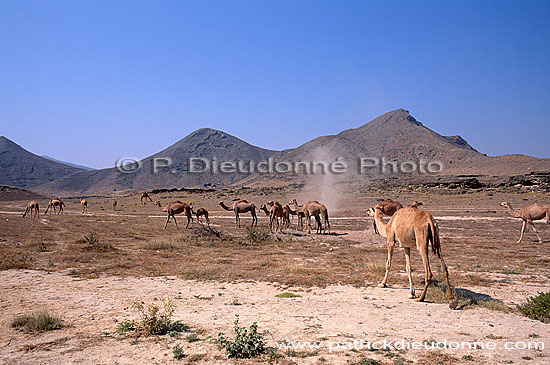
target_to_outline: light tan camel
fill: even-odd
[[[48,211],[51,207],[53,211],[55,215],[56,213],[56,208],[59,208],[59,212],[56,214],[60,214],[62,213],[64,209],[62,208],[66,205],[58,198],[54,199],[51,199],[47,206],[47,207],[44,214],[47,214]],[[50,214],[51,216],[51,212],[50,210]]]
[[[116,199],[113,201],[112,207],[113,205],[113,210],[117,210],[116,209],[118,203]]]
[[[294,213],[290,213],[298,216],[297,228],[295,229],[299,230],[303,230],[303,221],[306,217],[306,214],[304,206],[299,206],[295,200],[297,199],[294,199],[288,203],[291,205],[294,205]]]
[[[152,199],[147,192],[143,192],[141,195],[140,199],[140,203],[143,203],[144,198],[145,200],[145,205],[148,198],[152,203],[153,201]]]
[[[80,203],[82,207],[82,214],[84,214],[87,209],[88,203],[86,199],[81,199]]]
[[[534,220],[540,220],[546,218],[546,223],[550,223],[550,205],[543,205],[538,203],[534,203],[521,208],[521,210],[514,210],[509,202],[502,202],[500,205],[507,208],[510,215],[515,218],[519,218],[523,220],[523,223],[519,240],[516,242],[520,243],[522,241],[527,223],[530,225],[537,236],[540,243],[544,243],[543,242],[536,229],[533,223]]]
[[[247,202],[249,201],[243,200],[238,200],[233,203],[231,207],[226,206],[223,201],[219,202],[220,206],[225,210],[229,211],[233,211],[235,213],[236,225],[240,229],[240,220],[239,213],[245,213],[250,212],[252,217],[252,226],[257,225],[256,206],[252,203]]]
[[[387,248],[388,254],[385,273],[383,280],[378,286],[381,287],[386,287],[387,282],[390,269],[394,246],[397,241],[401,247],[405,248],[406,264],[406,268],[408,276],[410,289],[409,298],[413,299],[415,296],[412,279],[412,271],[410,261],[410,249],[416,247],[422,258],[425,270],[425,284],[421,295],[415,301],[423,301],[432,278],[432,272],[429,264],[428,249],[429,243],[431,242],[432,251],[439,260],[441,267],[447,286],[449,302],[449,306],[453,309],[457,308],[458,303],[453,297],[449,280],[447,268],[442,255],[438,227],[432,215],[428,212],[419,209],[415,207],[408,207],[400,209],[391,217],[390,221],[386,224],[382,218],[382,211],[380,207],[374,206],[368,210],[368,214],[374,218],[381,236],[387,239]]]
[[[168,214],[167,220],[165,224],[164,229],[166,229],[168,223],[171,216],[173,218],[177,229],[178,227],[175,215],[184,212],[187,218],[187,222],[186,229],[193,220],[191,211],[191,207],[187,204],[180,201],[175,201],[167,204],[162,210],[162,212],[167,212]]]
[[[305,204],[299,209],[299,207],[296,199],[292,199],[289,204],[294,205],[296,211],[300,210],[305,213],[306,221],[308,225],[308,233],[311,233],[311,216],[314,216],[317,223],[317,234],[326,234],[328,229],[328,234],[330,234],[330,224],[329,222],[328,211],[325,205],[322,204],[317,201],[310,201]],[[324,220],[323,224],[321,220]]]
[[[191,206],[191,212],[196,216],[197,220],[197,222],[202,224],[201,220],[200,219],[201,216],[204,216],[207,223],[208,227],[210,227],[209,213],[208,212],[205,208],[200,208],[195,212]]]
[[[25,211],[23,215],[23,219],[29,212],[29,217],[33,218],[33,210],[34,212],[34,217],[39,217],[39,204],[37,201],[33,200],[27,204]]]
[[[403,208],[402,204],[399,202],[391,199],[387,199],[378,203],[374,206],[381,209],[382,214],[387,216],[391,216],[398,210]],[[373,225],[375,233],[379,234],[375,221],[373,221]]]

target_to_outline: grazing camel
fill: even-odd
[[[147,192],[144,192],[141,194],[140,203],[143,203],[144,198],[145,200],[144,206],[146,203],[147,199],[149,199],[152,203],[153,201],[152,199]]]
[[[386,269],[384,277],[378,287],[386,287],[387,282],[390,269],[394,246],[397,241],[401,247],[405,248],[406,264],[406,268],[408,276],[410,289],[409,299],[415,298],[415,294],[412,281],[412,271],[410,261],[410,249],[416,247],[422,258],[425,270],[425,284],[421,295],[415,301],[423,301],[432,278],[432,272],[429,264],[428,249],[429,243],[431,242],[432,251],[438,259],[446,282],[450,308],[454,309],[459,305],[453,297],[449,280],[447,268],[442,255],[438,227],[432,215],[428,212],[419,209],[415,207],[408,207],[400,209],[391,217],[390,221],[386,224],[382,218],[382,210],[379,206],[374,206],[368,210],[368,215],[374,217],[379,232],[382,237],[387,238],[387,245],[388,255],[386,263]]]
[[[54,199],[51,199],[50,202],[49,202],[44,214],[47,214],[48,211],[51,207],[54,212],[55,215],[57,206],[59,208],[59,212],[56,214],[60,214],[62,213],[64,209],[62,208],[66,205],[58,198]],[[50,214],[51,216],[51,212],[50,210]]]
[[[189,224],[193,221],[191,210],[192,211],[191,207],[187,204],[180,201],[175,201],[167,204],[162,210],[162,212],[167,212],[168,214],[167,220],[165,224],[164,229],[166,229],[168,223],[171,216],[173,218],[177,229],[178,227],[175,215],[184,212],[187,219],[187,224],[185,228],[188,228]]]
[[[118,203],[116,199],[113,201],[112,207],[113,205],[113,210],[117,210],[116,209]]]
[[[37,201],[33,200],[27,204],[25,211],[23,215],[23,219],[29,212],[29,215],[32,219],[33,215],[33,210],[34,212],[34,217],[39,217],[39,204]]]
[[[288,203],[294,205],[296,212],[300,211],[304,213],[306,218],[306,221],[308,225],[308,233],[311,233],[311,216],[314,216],[317,223],[317,234],[321,233],[326,234],[328,228],[328,234],[330,234],[330,226],[328,214],[328,211],[325,205],[322,204],[317,201],[309,201],[304,205],[300,207],[295,198]],[[322,224],[321,219],[324,220],[324,224]]]
[[[519,243],[522,241],[527,223],[530,225],[537,236],[540,243],[544,243],[543,242],[537,231],[534,226],[533,221],[536,220],[540,220],[546,218],[546,223],[550,223],[550,205],[543,205],[538,203],[534,203],[521,208],[521,210],[514,210],[509,202],[502,202],[500,205],[507,208],[510,215],[515,218],[521,218],[523,221],[520,238],[517,242]]]
[[[240,229],[240,220],[239,213],[245,213],[250,212],[252,217],[252,226],[257,225],[256,206],[252,203],[247,202],[249,201],[243,200],[238,200],[233,203],[231,207],[226,206],[223,201],[219,202],[220,206],[225,210],[229,211],[233,211],[235,213],[236,225]]]
[[[207,223],[208,227],[210,227],[209,215],[208,211],[204,208],[200,208],[195,212],[191,206],[191,210],[192,214],[196,215],[197,221],[197,222],[202,224],[201,220],[200,219],[201,216],[204,216]]]
[[[82,207],[82,214],[84,214],[87,209],[88,203],[86,199],[81,199],[80,203]]]

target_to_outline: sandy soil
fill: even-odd
[[[219,332],[231,333],[236,313],[245,327],[256,321],[269,346],[278,349],[280,357],[270,360],[285,364],[352,364],[367,359],[390,363],[549,363],[550,326],[524,317],[512,309],[529,296],[550,290],[550,229],[539,222],[537,226],[546,243],[539,245],[530,231],[522,244],[515,243],[522,223],[509,218],[498,206],[498,201],[507,200],[520,205],[530,200],[549,200],[543,195],[492,196],[482,193],[456,196],[401,195],[403,201],[422,200],[439,221],[444,252],[453,284],[460,289],[495,299],[511,307],[505,312],[475,306],[453,311],[445,304],[413,302],[407,299],[406,278],[403,271],[403,253],[397,248],[389,288],[383,289],[375,286],[383,274],[385,242],[371,232],[371,221],[363,216],[365,207],[376,201],[371,197],[343,197],[349,204],[334,210],[332,225],[337,235],[325,236],[307,235],[292,229],[256,246],[244,246],[238,243],[245,237],[244,229],[235,229],[229,212],[220,211],[212,197],[161,195],[163,201],[179,198],[207,207],[222,238],[197,237],[189,230],[176,230],[172,223],[165,232],[161,229],[165,220],[152,205],[136,205],[134,196],[119,199],[120,211],[112,212],[108,198],[90,198],[90,213],[80,215],[77,199],[68,199],[66,215],[24,220],[15,215],[26,205],[21,201],[0,202],[0,309],[0,363],[83,363],[87,364],[184,363],[232,363],[213,342]],[[146,338],[116,332],[118,322],[137,317],[127,305],[136,297],[148,303],[167,297],[174,298],[176,305],[175,319],[187,324],[200,340],[189,343],[184,333],[179,339],[167,336]],[[42,334],[25,334],[9,327],[14,315],[35,311],[45,308],[62,316],[66,327]],[[496,349],[430,349],[370,351],[360,341],[403,341],[429,344],[433,341],[495,343]],[[88,250],[81,238],[92,231],[114,246],[115,250],[100,251]],[[516,342],[521,346],[529,341],[544,343],[545,349],[503,350],[506,342]],[[280,345],[284,342],[319,343],[318,348],[298,348],[290,352]],[[416,288],[420,287],[422,273],[418,255],[412,255]],[[183,346],[186,357],[179,362],[172,357],[172,349],[177,343]],[[274,296],[287,290],[302,296],[295,298],[278,298]],[[48,250],[39,253],[36,243],[43,240]],[[270,361],[264,358],[235,362],[252,363]],[[437,265],[432,261],[432,268],[437,274]],[[267,225],[263,217],[259,225]]]

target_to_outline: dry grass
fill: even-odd
[[[453,288],[452,290],[454,298],[458,301],[458,309],[464,309],[474,307],[481,307],[496,311],[508,312],[512,312],[515,310],[498,300],[494,299],[487,295],[476,293],[470,290]],[[447,288],[446,284],[443,284],[433,280],[428,289],[426,300],[435,303],[448,303]]]
[[[17,316],[13,319],[11,323],[11,327],[16,329],[21,330],[27,333],[40,333],[48,331],[60,329],[62,326],[62,322],[61,318],[54,314],[52,314],[47,311],[39,311],[33,313],[29,315],[21,315]]]

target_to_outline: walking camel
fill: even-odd
[[[400,209],[391,217],[390,221],[386,224],[382,218],[382,208],[374,206],[368,210],[368,215],[374,217],[380,235],[387,239],[387,248],[388,254],[385,273],[383,280],[378,286],[381,287],[386,287],[392,259],[394,245],[397,241],[405,250],[406,262],[406,269],[409,281],[410,291],[409,298],[414,300],[415,296],[412,279],[412,272],[410,260],[410,249],[416,247],[422,258],[425,270],[425,283],[421,296],[415,299],[417,301],[424,301],[427,290],[432,278],[432,274],[429,262],[428,251],[429,242],[431,242],[432,251],[438,259],[446,282],[450,308],[454,309],[459,305],[453,297],[449,280],[447,268],[442,255],[438,227],[433,217],[430,213],[411,206]]]
[[[328,234],[330,234],[330,226],[328,214],[328,211],[325,205],[322,204],[317,201],[310,201],[300,207],[295,198],[288,203],[294,205],[296,211],[302,211],[305,215],[308,226],[308,233],[311,233],[311,216],[314,216],[317,223],[317,234],[321,233],[326,234],[328,229]],[[322,225],[321,218],[324,222]]]
[[[256,206],[252,203],[247,202],[249,201],[243,200],[238,200],[233,203],[231,207],[226,206],[223,201],[219,202],[220,206],[225,210],[229,211],[233,211],[235,214],[236,226],[240,229],[240,220],[239,213],[245,213],[250,212],[252,217],[252,222],[251,226],[257,225]]]
[[[47,207],[44,214],[47,214],[48,211],[51,207],[53,211],[55,215],[56,213],[56,208],[59,208],[59,212],[56,214],[60,214],[62,213],[64,209],[62,208],[66,205],[58,198],[54,199],[51,199],[47,206]],[[50,210],[50,214],[51,216],[51,212]]]
[[[143,192],[140,198],[140,203],[143,203],[144,198],[145,200],[145,205],[148,198],[152,203],[153,201],[152,199],[147,192]]]
[[[82,214],[84,214],[87,209],[87,207],[88,203],[86,199],[81,199],[80,203],[82,207]]]
[[[200,218],[202,216],[204,216],[207,223],[208,227],[210,227],[209,213],[208,212],[205,208],[200,208],[195,212],[191,206],[191,210],[192,214],[196,215],[197,221],[197,222],[202,224]]]
[[[177,229],[178,227],[175,215],[184,212],[187,219],[187,224],[185,228],[188,228],[189,224],[193,221],[191,210],[191,207],[187,204],[180,201],[175,201],[167,204],[162,210],[162,212],[167,212],[168,214],[167,220],[165,224],[164,229],[166,229],[168,223],[171,216],[173,218]]]
[[[534,203],[521,208],[521,210],[514,210],[509,202],[502,202],[500,205],[507,208],[510,215],[515,218],[519,218],[523,220],[523,223],[520,237],[517,243],[519,243],[522,241],[527,223],[530,225],[537,236],[540,243],[544,243],[543,242],[536,229],[533,223],[534,220],[540,220],[546,218],[546,223],[550,223],[550,205],[543,205],[538,203]]]
[[[33,200],[27,204],[25,211],[23,215],[23,219],[29,212],[29,217],[33,218],[33,210],[34,212],[34,217],[39,217],[39,204],[37,201]]]

